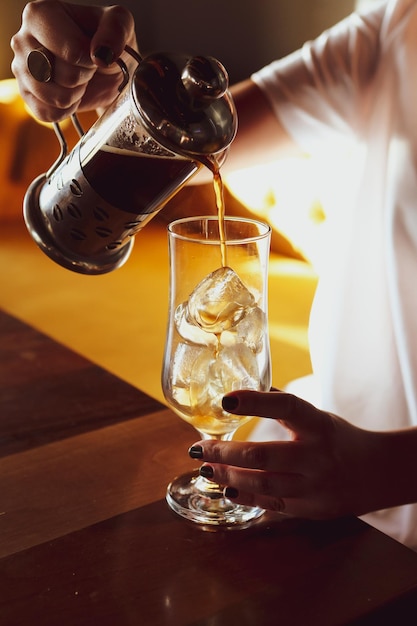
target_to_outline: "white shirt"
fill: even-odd
[[[390,0],[372,11],[353,14],[298,51],[258,72],[252,77],[266,93],[285,128],[306,151],[312,154],[323,153],[334,160],[349,152],[354,166],[348,170],[342,167],[336,182],[328,180],[335,192],[328,214],[328,260],[319,270],[320,278],[310,321],[310,347],[316,388],[314,400],[316,404],[366,429],[389,430],[417,425],[417,0]],[[363,516],[368,522],[417,550],[417,503]],[[306,396],[300,386],[295,392]]]

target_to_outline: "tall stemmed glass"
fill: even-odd
[[[230,440],[239,426],[249,420],[252,416],[235,416],[222,410],[221,400],[224,394],[237,389],[270,390],[271,374],[267,314],[267,280],[270,239],[270,227],[256,220],[227,217],[223,220],[224,232],[220,233],[218,217],[206,216],[176,220],[168,226],[170,273],[169,315],[162,375],[162,386],[165,397],[170,406],[180,417],[193,425],[203,439]],[[172,509],[184,517],[203,525],[242,526],[259,517],[263,512],[261,508],[238,505],[223,497],[223,487],[204,478],[196,471],[175,478],[167,488],[167,502]]]

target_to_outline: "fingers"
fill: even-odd
[[[224,490],[224,494],[228,499],[243,505],[260,507],[264,509],[278,512],[293,517],[301,517],[313,519],[318,519],[329,516],[324,515],[319,502],[312,496],[312,490],[306,478],[300,475],[280,474],[232,468],[210,464],[204,464],[200,470],[201,475],[218,484],[228,485]]]
[[[206,461],[200,469],[201,475],[221,485],[228,485],[226,496],[241,504],[254,506],[291,515],[297,515],[301,508],[297,504],[309,490],[308,480],[302,470],[306,452],[304,444],[300,442],[269,442],[265,443],[221,442],[208,440],[190,447],[190,456]]]
[[[298,516],[293,507],[291,507],[292,502],[281,497],[264,497],[259,494],[249,493],[251,492],[246,493],[240,490],[238,490],[232,487],[227,487],[224,491],[225,498],[226,497],[234,502],[247,506],[257,507],[290,516]]]
[[[237,503],[250,506],[255,506],[285,514],[289,516],[313,519],[323,519],[335,517],[344,512],[335,500],[318,487],[316,482],[308,474],[286,473],[278,473],[212,464],[205,463],[200,469],[200,474],[205,478],[219,485],[226,485],[224,492],[226,497]]]
[[[17,79],[22,96],[38,118],[45,121],[59,121],[79,109],[90,109],[106,106],[115,98],[121,79],[120,67],[112,61],[121,56],[126,43],[136,48],[133,18],[129,11],[121,7],[80,6],[54,0],[37,0],[26,5],[22,15],[22,25],[19,31],[11,40],[14,57],[12,64],[12,70]],[[43,46],[53,54],[53,80],[48,83],[37,82],[30,74],[27,67],[27,57],[30,51]]]
[[[44,46],[58,59],[62,60],[71,65],[93,68],[94,64],[90,54],[90,43],[91,37],[85,27],[86,22],[92,28],[92,22],[95,22],[94,34],[102,12],[99,7],[77,7],[53,0],[39,0],[35,2],[29,2],[25,7],[22,14],[22,24],[20,30],[11,40],[12,50],[27,53],[34,47]],[[18,58],[16,62],[20,64],[26,60]]]
[[[203,476],[215,481],[217,484],[232,486],[238,486],[239,491],[273,498],[277,496],[282,497],[300,497],[306,492],[306,481],[305,477],[299,474],[291,473],[277,473],[257,470],[245,469],[224,465],[204,464],[200,471]]]
[[[213,463],[223,466],[233,466],[243,468],[257,469],[270,472],[304,473],[307,448],[303,441],[259,442],[221,442],[214,440],[206,440],[202,445],[196,444],[189,449],[190,456],[200,459],[206,462]]]
[[[328,421],[328,415],[307,402],[296,396],[279,391],[273,392],[261,392],[255,391],[244,390],[240,391],[236,391],[226,395],[223,399],[223,408],[229,412],[240,415],[250,415],[277,419],[284,425],[292,431],[298,434],[313,434],[318,431],[321,427],[325,427]]]
[[[123,7],[119,6],[112,6],[105,8],[97,29],[91,41],[91,51],[92,57],[96,63],[102,67],[108,66],[111,59],[113,61],[122,56],[123,50],[127,44],[136,47],[136,43],[133,18],[130,12]],[[97,55],[97,51],[102,49],[111,51],[105,62]]]

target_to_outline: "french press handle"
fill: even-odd
[[[53,122],[53,128],[54,130],[60,145],[60,153],[57,159],[46,174],[46,179],[50,178],[57,168],[59,167],[66,157],[68,153],[68,145],[60,125],[58,122]],[[121,69],[123,77],[118,89],[119,94],[123,90],[128,83],[130,78],[128,69],[126,63],[120,58],[115,61]],[[75,113],[70,116],[72,123],[80,138],[82,138],[85,133],[83,128],[76,113]],[[142,59],[141,55],[134,49],[127,45],[125,49],[139,64]]]

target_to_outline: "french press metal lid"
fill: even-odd
[[[198,158],[203,156],[214,155],[224,150],[235,137],[237,120],[234,104],[228,91],[228,77],[225,69],[216,59],[199,56],[189,58],[183,55],[153,54],[142,61],[135,72],[132,83],[132,96],[138,112],[146,127],[155,139],[174,152]]]

